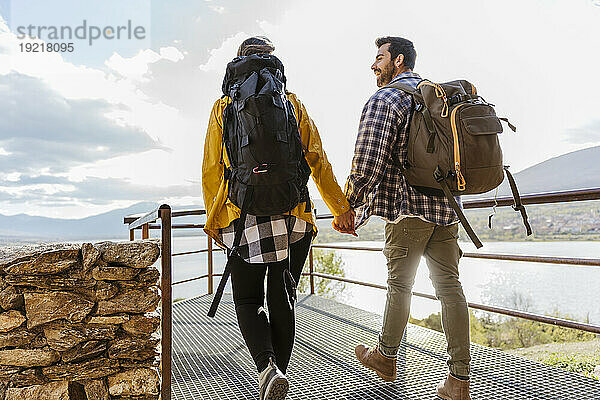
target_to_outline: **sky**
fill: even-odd
[[[501,136],[506,163],[515,172],[557,155],[600,144],[600,78],[600,0],[521,0],[391,1],[191,0],[158,1],[0,0],[0,215],[24,214],[77,219],[142,201],[166,202],[175,205],[202,205],[201,168],[205,133],[212,104],[218,99],[225,68],[244,39],[253,35],[267,35],[277,47],[275,53],[285,64],[289,90],[298,94],[320,131],[324,146],[340,185],[349,173],[361,109],[378,87],[370,67],[377,52],[373,41],[380,36],[402,36],[413,40],[418,54],[415,72],[433,81],[467,79],[475,84],[479,93],[517,126],[517,134],[507,130]],[[53,39],[43,32],[41,38],[18,38],[19,27],[82,26],[90,28],[142,27],[142,38],[95,39],[90,46],[90,30],[85,39]],[[57,44],[73,42],[73,52],[22,52],[24,44]],[[319,195],[312,184],[311,195]]]

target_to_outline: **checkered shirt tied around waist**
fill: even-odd
[[[351,171],[346,184],[346,196],[351,206],[355,209],[357,216],[357,227],[363,226],[371,215],[378,216],[389,222],[394,222],[411,215],[439,225],[448,225],[458,222],[458,218],[445,197],[429,196],[422,194],[409,185],[398,167],[403,165],[407,156],[408,135],[412,102],[412,97],[399,89],[387,88],[378,91],[371,97],[363,108]],[[392,82],[400,81],[415,87],[421,80],[420,76],[413,72],[404,72],[394,78]]]
[[[237,254],[246,262],[252,264],[261,264],[282,261],[288,257],[288,244],[294,243],[302,239],[308,232],[312,233],[313,226],[303,220],[292,215],[262,216],[247,215],[239,245],[237,249]],[[235,235],[235,227],[237,220],[234,220],[229,226],[220,230],[220,238],[222,242],[228,249],[232,248]],[[288,239],[288,228],[289,230],[289,242]]]

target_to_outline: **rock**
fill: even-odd
[[[55,363],[60,359],[60,355],[57,351],[50,349],[34,349],[30,350],[24,349],[13,349],[9,350],[0,350],[0,365],[29,367],[44,366],[49,366]]]
[[[114,359],[146,360],[151,357],[155,357],[158,353],[156,348],[160,340],[152,338],[145,339],[125,338],[127,339],[122,339],[112,342],[109,348],[108,353],[109,358]]]
[[[102,378],[106,376],[115,374],[120,371],[120,368],[117,360],[113,360],[106,358],[97,358],[85,362],[69,364],[59,364],[52,366],[42,368],[42,372],[45,377],[51,380],[85,381],[86,380]]]
[[[156,267],[147,267],[149,268],[142,269],[138,275],[134,279],[127,281],[119,281],[118,284],[121,288],[143,288],[158,285],[158,281],[160,277],[160,273]]]
[[[110,397],[106,383],[104,380],[91,380],[83,383],[86,395],[87,395],[87,400],[110,400]]]
[[[84,243],[81,248],[82,254],[82,259],[83,269],[84,273],[90,271],[101,256],[101,252],[95,247],[90,243]]]
[[[86,332],[83,326],[77,325],[74,326],[66,323],[57,323],[55,324],[49,324],[44,327],[44,334],[48,343],[48,346],[58,351],[65,351],[73,347],[87,339]]]
[[[43,331],[42,331],[34,338],[30,345],[30,348],[42,348],[47,346],[48,344],[46,337],[44,335]]]
[[[1,366],[0,364],[0,382],[8,382],[12,376],[13,376],[23,370],[23,368],[11,366]],[[1,395],[0,399],[2,399]]]
[[[24,261],[28,260],[35,256],[45,252],[54,250],[78,248],[78,245],[66,244],[51,244],[49,245],[32,245],[2,246],[0,249],[0,271],[3,271],[7,266]]]
[[[88,339],[93,340],[110,340],[114,339],[117,333],[119,327],[116,325],[110,325],[112,324],[103,325],[98,324],[88,325],[90,324],[82,326],[85,330],[86,335]]]
[[[112,283],[105,281],[98,281],[95,287],[95,295],[98,300],[106,300],[111,298],[117,295],[119,291],[118,286]]]
[[[91,311],[94,306],[94,302],[78,294],[66,292],[51,292],[47,293],[26,293],[24,296],[28,328],[30,328],[63,318],[73,322],[78,322],[83,320]]]
[[[8,275],[6,281],[12,285],[17,286],[35,287],[40,289],[59,290],[69,290],[85,288],[92,288],[96,284],[95,280],[70,277],[66,277],[59,275]]]
[[[119,373],[113,376],[108,377],[108,384],[110,396],[134,396],[155,395],[159,395],[159,378],[158,373],[154,370],[146,368],[140,368]]]
[[[9,332],[4,333],[0,333],[0,349],[7,347],[23,347],[31,343],[36,336],[36,334],[27,330],[23,328],[24,329],[19,329],[13,330]]]
[[[160,272],[155,266],[150,266],[140,271],[140,274],[135,278],[138,282],[150,285],[154,285],[158,284],[158,281],[160,277]]]
[[[102,260],[109,263],[114,263],[124,265],[135,268],[143,268],[152,265],[158,258],[160,254],[160,250],[156,241],[150,240],[145,240],[141,241],[119,242],[118,243],[108,242],[99,243],[95,246],[102,252]]]
[[[4,289],[0,290],[0,307],[6,310],[17,309],[22,308],[23,304],[23,298],[22,294],[18,293],[15,287],[11,286],[6,286]]]
[[[124,266],[117,266],[113,265],[103,266],[97,265],[92,271],[92,275],[94,279],[99,280],[119,280],[128,281],[134,278],[140,271],[137,269]]]
[[[88,324],[104,324],[117,325],[129,321],[129,317],[130,318],[128,314],[120,314],[116,315],[112,315],[108,317],[92,317],[88,322]]]
[[[592,374],[597,378],[600,380],[600,365],[597,365],[594,370]]]
[[[3,268],[6,274],[33,275],[56,274],[67,270],[77,264],[79,253],[79,248],[73,248],[71,249],[53,250],[41,253],[19,262],[15,262]]]
[[[40,370],[35,368],[31,368],[22,371],[16,374],[11,377],[10,381],[15,387],[19,387],[35,385],[41,385],[47,383],[42,374]]]
[[[149,286],[158,286],[158,281],[160,277],[160,272],[154,267],[149,267],[141,270],[139,274],[134,278],[130,280],[126,281],[121,281],[117,282],[120,288],[124,289],[140,289],[145,288]]]
[[[12,310],[0,314],[0,333],[3,333],[11,331],[19,327],[26,321],[26,317],[20,312],[16,310]]]
[[[127,290],[123,292],[111,299],[99,301],[98,304],[97,315],[108,315],[120,313],[137,313],[137,314],[155,310],[160,300],[160,296],[157,288],[151,286],[150,288]]]
[[[60,381],[62,382],[53,382],[42,385],[38,385],[21,388],[10,388],[6,391],[5,400],[86,400],[85,393],[81,384],[74,382]]]
[[[70,362],[77,362],[92,358],[100,355],[105,352],[108,347],[108,341],[88,341],[77,345],[62,354],[62,361],[67,363]]]
[[[147,314],[143,315],[131,315],[129,321],[125,322],[122,326],[125,331],[134,336],[144,336],[149,335],[155,333],[158,329],[160,325],[160,317],[155,314]]]
[[[0,380],[0,400],[3,400],[7,389],[8,383],[8,381],[4,381]]]
[[[149,358],[145,360],[137,360],[119,359],[119,364],[123,369],[142,368],[148,368],[159,367],[161,361],[159,355],[155,357]]]
[[[59,351],[65,351],[77,345],[82,342],[89,340],[110,340],[115,337],[118,329],[118,325],[80,324],[72,324],[62,321],[58,321],[44,326],[44,333],[50,347]]]
[[[36,274],[55,274],[63,272],[78,264],[76,260],[62,260],[46,264],[38,264],[33,261],[27,261],[10,266],[4,271],[8,274],[20,274],[18,275],[29,274],[31,275]]]

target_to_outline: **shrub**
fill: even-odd
[[[546,358],[542,360],[542,363],[569,371],[579,373],[593,379],[600,380],[598,377],[593,374],[596,365],[600,365],[600,352],[593,355],[570,354],[560,353],[552,353]]]
[[[591,333],[517,318],[503,318],[493,317],[488,314],[480,315],[470,310],[470,321],[471,341],[490,347],[505,349],[510,349],[534,346],[539,344],[582,341],[595,339],[596,335]],[[409,322],[438,331],[442,332],[441,317],[440,313],[435,313],[421,320],[411,318]]]
[[[313,250],[314,272],[319,272],[325,274],[345,277],[344,263],[343,259],[333,251],[317,250]],[[328,298],[334,298],[345,289],[345,283],[334,281],[327,279],[315,277],[314,282],[315,293]],[[306,293],[310,292],[310,284],[308,276],[303,276],[298,285],[298,291]],[[308,259],[303,271],[308,272]]]

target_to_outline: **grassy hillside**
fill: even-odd
[[[508,207],[497,208],[497,212],[492,219],[492,229],[488,229],[488,217],[492,213],[492,209],[466,210],[466,215],[480,239],[490,241],[525,241],[574,240],[600,240],[600,201],[588,201],[578,203],[564,204],[554,204],[527,206],[528,217],[534,233],[530,238],[525,235],[525,230],[519,213]],[[384,237],[384,222],[378,218],[371,218],[368,224],[358,231],[359,237],[355,238],[335,232],[331,226],[331,220],[320,221],[318,225],[320,230],[317,241],[322,243],[327,242],[360,240],[381,241]],[[469,240],[461,227],[461,239]]]

